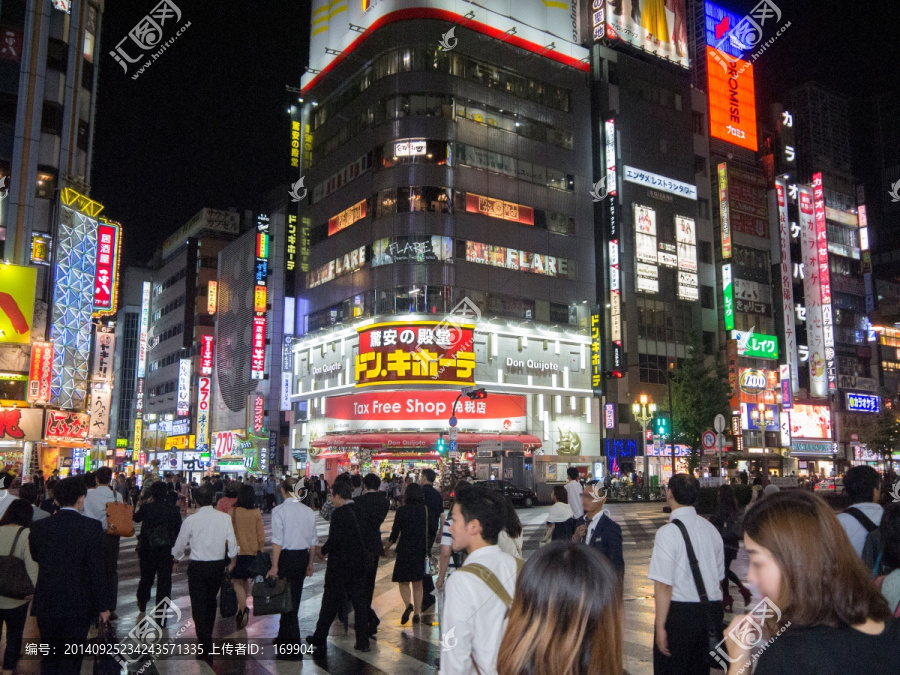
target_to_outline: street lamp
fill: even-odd
[[[641,394],[638,402],[633,403],[632,409],[635,419],[641,424],[642,430],[644,454],[643,465],[643,473],[642,490],[644,499],[649,500],[650,489],[649,486],[649,460],[647,448],[647,438],[646,431],[648,426],[652,420],[656,409],[656,405],[650,401],[649,397],[645,394]]]

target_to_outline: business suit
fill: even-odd
[[[334,621],[343,603],[345,594],[353,605],[355,617],[356,647],[362,649],[369,648],[368,615],[369,606],[366,601],[364,576],[368,551],[365,545],[359,518],[356,512],[356,504],[351,500],[334,510],[331,517],[328,540],[322,548],[322,555],[328,555],[321,608],[312,643],[325,643],[331,625]]]
[[[621,527],[609,517],[602,513],[594,516],[600,519],[590,536],[590,540],[583,542],[599,551],[611,562],[618,572],[621,580],[624,576],[624,566],[622,532]],[[588,523],[586,514],[576,521],[576,527]]]
[[[383,546],[381,534],[381,527],[390,509],[390,505],[385,493],[378,491],[364,493],[354,501],[367,552],[364,579],[364,587],[369,619],[368,629],[370,634],[374,634],[380,621],[371,606],[373,598],[379,559],[383,552]]]
[[[138,540],[137,551],[139,560],[140,580],[137,589],[137,600],[140,611],[145,611],[150,598],[154,577],[157,581],[156,598],[157,604],[171,595],[173,558],[171,554],[171,547],[177,539],[182,521],[178,507],[165,501],[144,503],[139,510],[134,513],[134,522],[142,524]],[[151,533],[164,528],[167,534],[169,547],[159,550],[152,550],[149,543]]]
[[[33,601],[33,611],[37,618],[42,643],[50,645],[50,654],[41,660],[41,673],[76,674],[80,672],[82,656],[66,656],[65,644],[84,644],[91,624],[101,612],[109,610],[109,598],[103,553],[103,531],[100,523],[79,513],[73,509],[63,509],[50,517],[33,523],[29,542],[32,558],[38,563],[39,573]]]

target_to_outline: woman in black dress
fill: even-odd
[[[385,555],[387,556],[392,545],[399,540],[392,581],[398,582],[400,592],[405,608],[401,620],[401,625],[405,624],[413,612],[413,624],[419,624],[422,608],[423,589],[421,584],[425,574],[425,561],[428,548],[427,535],[427,514],[422,487],[416,483],[410,483],[406,488],[404,496],[404,505],[397,510],[389,539],[385,543]],[[410,594],[410,584],[413,590]]]

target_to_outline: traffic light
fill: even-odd
[[[441,455],[445,454],[447,449],[446,442],[442,434],[436,441],[436,452]]]
[[[481,400],[487,398],[487,393],[484,388],[480,388],[467,392],[467,396],[472,400]]]
[[[653,416],[652,425],[653,434],[658,436],[669,437],[671,433],[671,426],[669,417],[666,415]]]
[[[605,375],[610,378],[619,379],[624,378],[624,373],[619,370],[614,370],[610,371],[605,371]]]

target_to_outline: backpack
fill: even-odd
[[[172,542],[170,541],[168,525],[158,525],[150,532],[147,540],[150,550],[155,552],[168,550],[172,548]]]
[[[886,577],[883,575],[875,579],[875,585],[880,593],[884,582]],[[893,617],[900,619],[900,604],[899,602],[894,610]]]
[[[873,577],[881,576],[889,571],[883,561],[883,544],[880,524],[877,525],[856,507],[851,507],[844,510],[844,513],[851,515],[865,528],[867,532],[861,557],[867,566],[873,573]]]
[[[512,599],[506,589],[494,573],[489,569],[483,565],[476,563],[472,563],[458,568],[455,573],[465,572],[474,575],[483,581],[488,587],[504,604],[508,609],[511,605]],[[525,561],[518,558],[514,558],[517,566],[516,574],[520,573]]]

